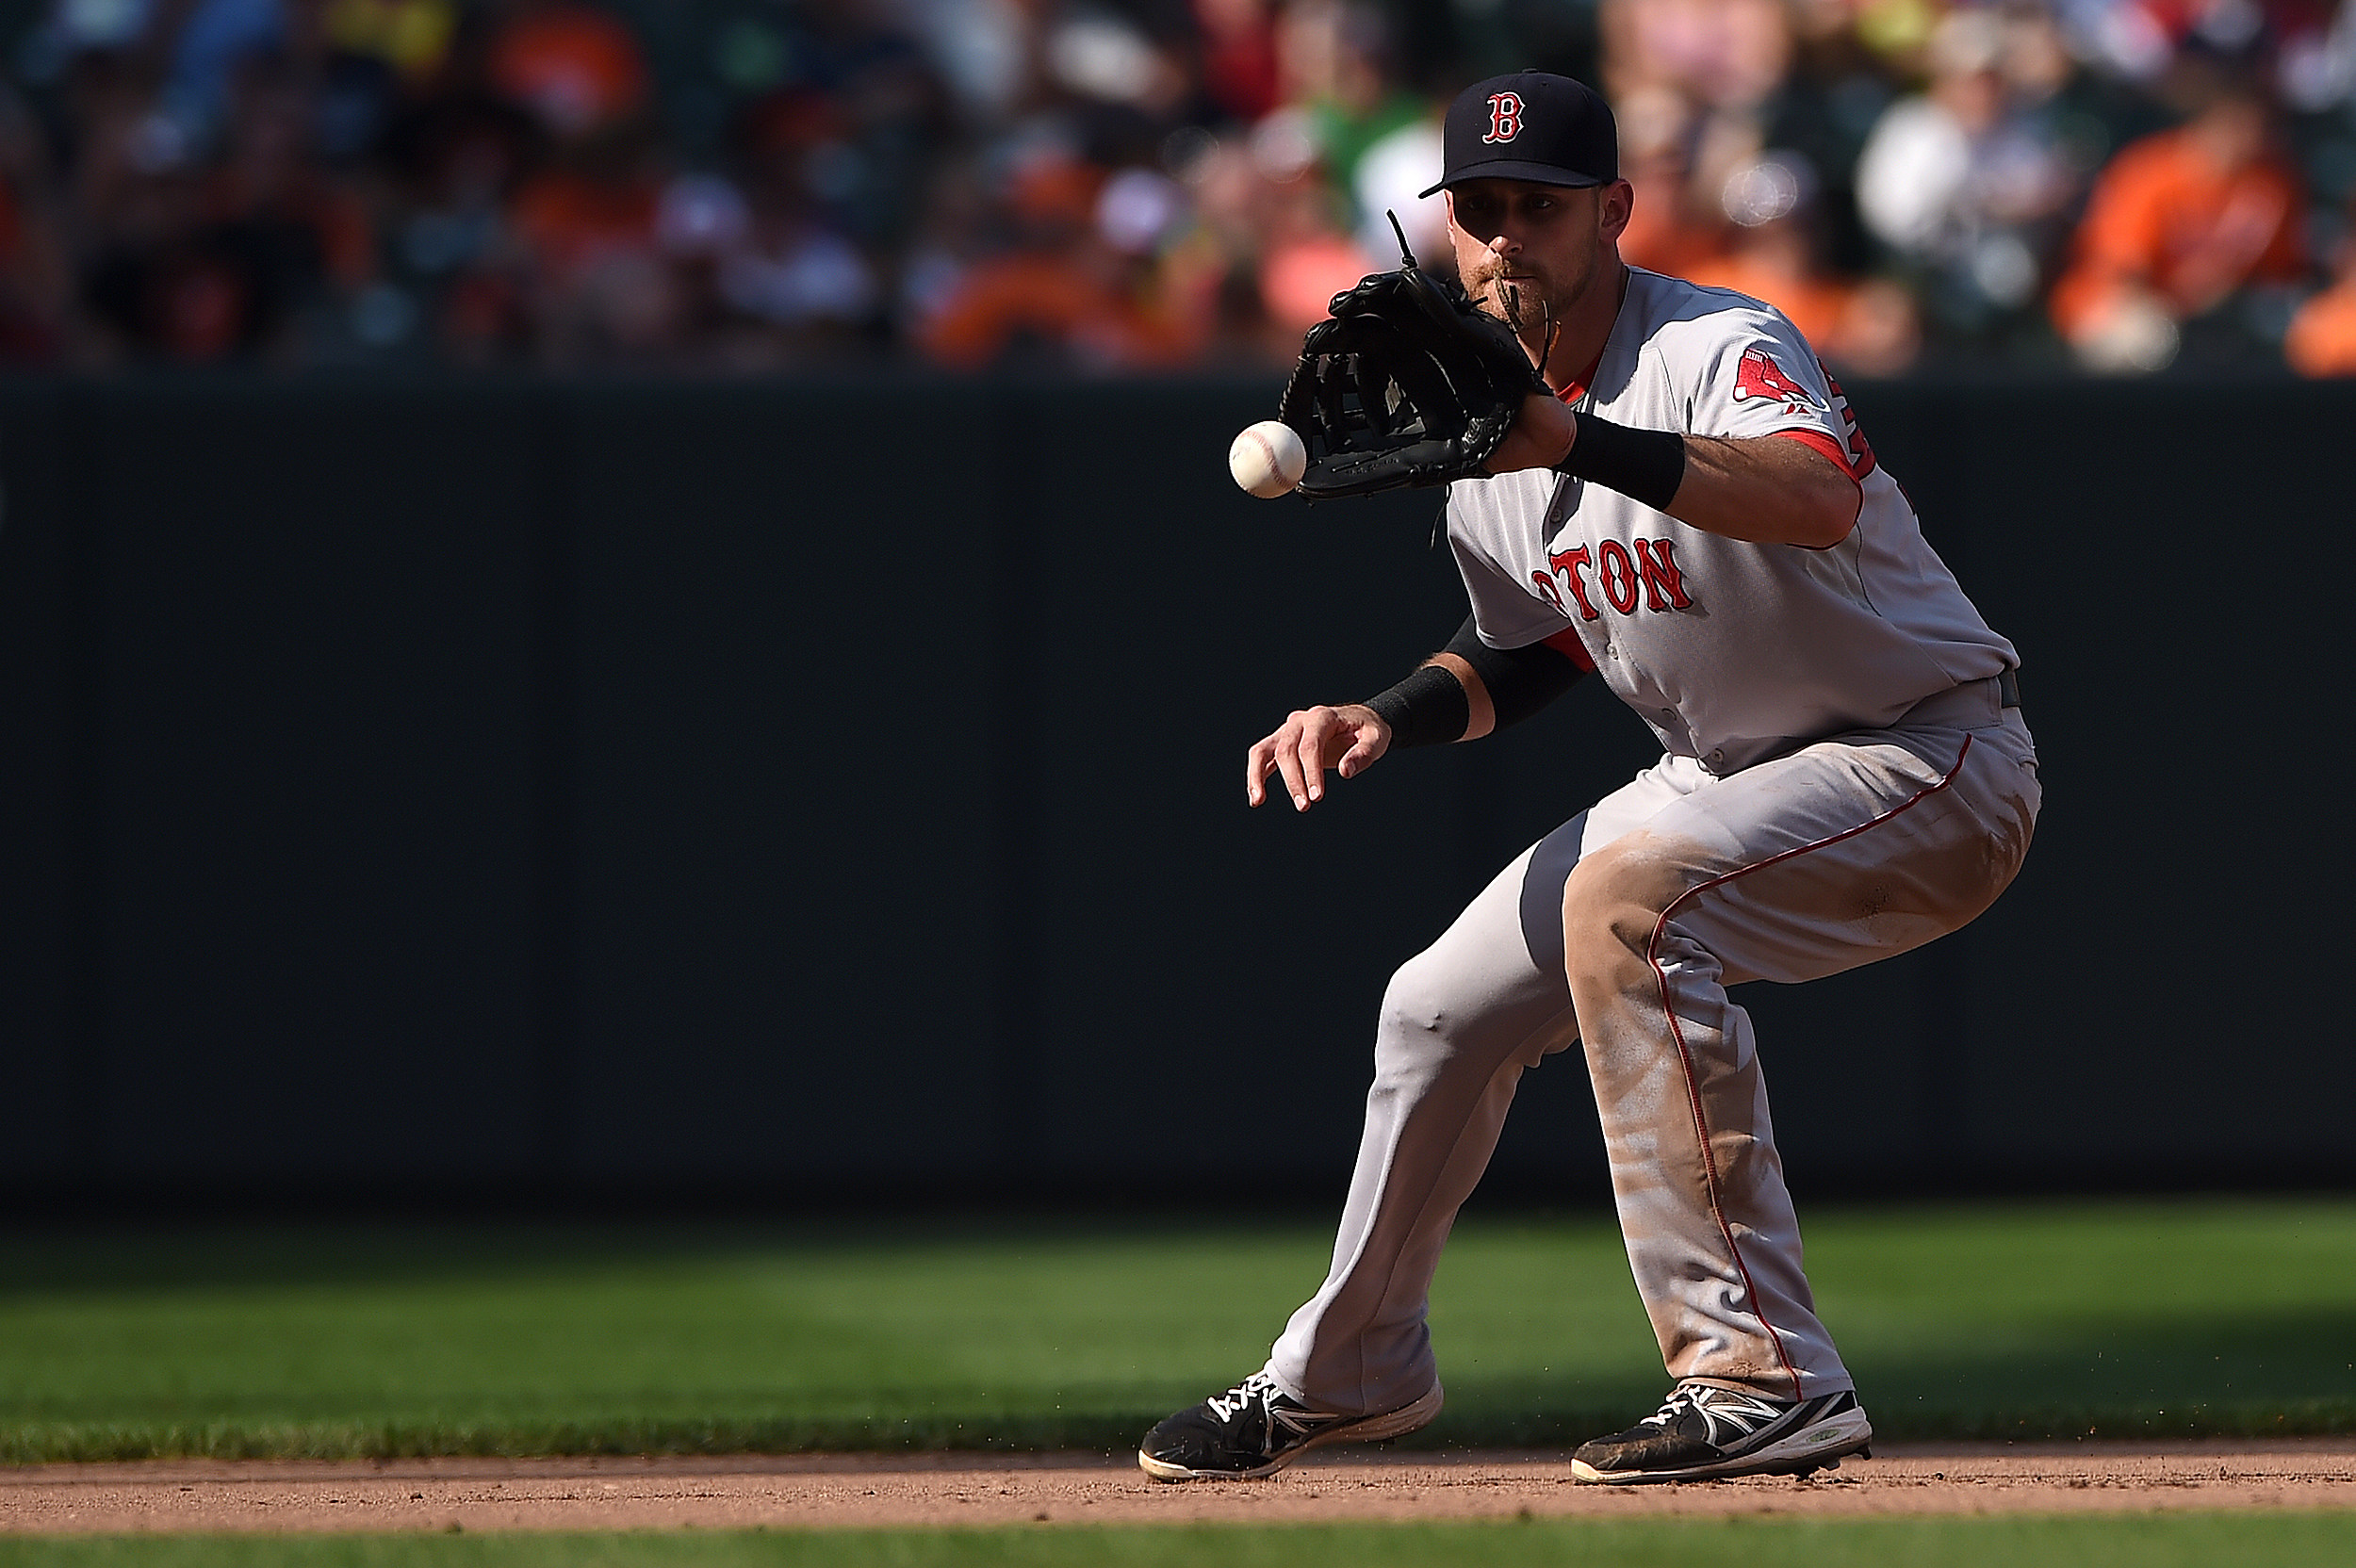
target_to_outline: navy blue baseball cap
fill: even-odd
[[[1427,196],[1467,180],[1490,176],[1576,188],[1608,185],[1618,179],[1618,141],[1613,112],[1599,93],[1573,78],[1539,72],[1520,72],[1494,77],[1466,88],[1450,104],[1444,125],[1444,176],[1420,195]]]

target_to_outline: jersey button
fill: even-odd
[[[1723,765],[1725,760],[1725,754],[1723,749],[1712,749],[1708,755],[1706,760],[1713,770]]]

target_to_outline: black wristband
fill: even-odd
[[[1642,430],[1615,424],[1588,414],[1579,414],[1572,450],[1558,466],[1560,472],[1607,486],[1647,506],[1665,513],[1681,482],[1686,464],[1685,439],[1679,433]]]
[[[1391,730],[1391,748],[1451,743],[1463,738],[1469,726],[1470,710],[1465,689],[1452,673],[1437,665],[1426,664],[1385,691],[1367,700],[1366,705],[1383,718]]]

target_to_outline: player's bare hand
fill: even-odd
[[[1576,436],[1576,415],[1550,394],[1531,393],[1524,399],[1520,412],[1497,449],[1483,466],[1489,472],[1497,474],[1557,466],[1568,456]]]
[[[1250,748],[1247,779],[1247,803],[1255,808],[1267,799],[1266,782],[1272,772],[1280,775],[1297,810],[1305,810],[1324,795],[1324,772],[1331,768],[1346,778],[1364,771],[1383,755],[1390,740],[1389,727],[1373,710],[1359,703],[1338,707],[1319,706],[1293,712],[1283,727]]]

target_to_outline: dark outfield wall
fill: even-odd
[[[0,392],[0,1171],[19,1194],[686,1188],[1155,1187],[1211,1200],[1337,1184],[1351,1148],[1381,980],[1518,847],[1645,760],[1644,732],[1592,681],[1539,721],[1484,745],[1397,758],[1307,818],[1241,807],[1242,749],[1297,702],[1365,695],[1446,637],[1463,606],[1425,495],[1314,508],[1241,498],[1219,462],[1230,433],[1271,402],[1264,384],[1036,385],[888,382],[826,386],[19,385]],[[1806,988],[1752,988],[1789,1162],[1807,1191],[2068,1181],[2343,1179],[2356,1152],[2356,1057],[2343,988],[2348,580],[2356,385],[1869,387],[1865,425],[1992,621],[2021,644],[2050,804],[2025,875],[1975,928],[1915,957]],[[1579,1064],[1557,1059],[1529,1080],[1500,1166],[1528,1190],[1602,1191],[1592,1108]]]

